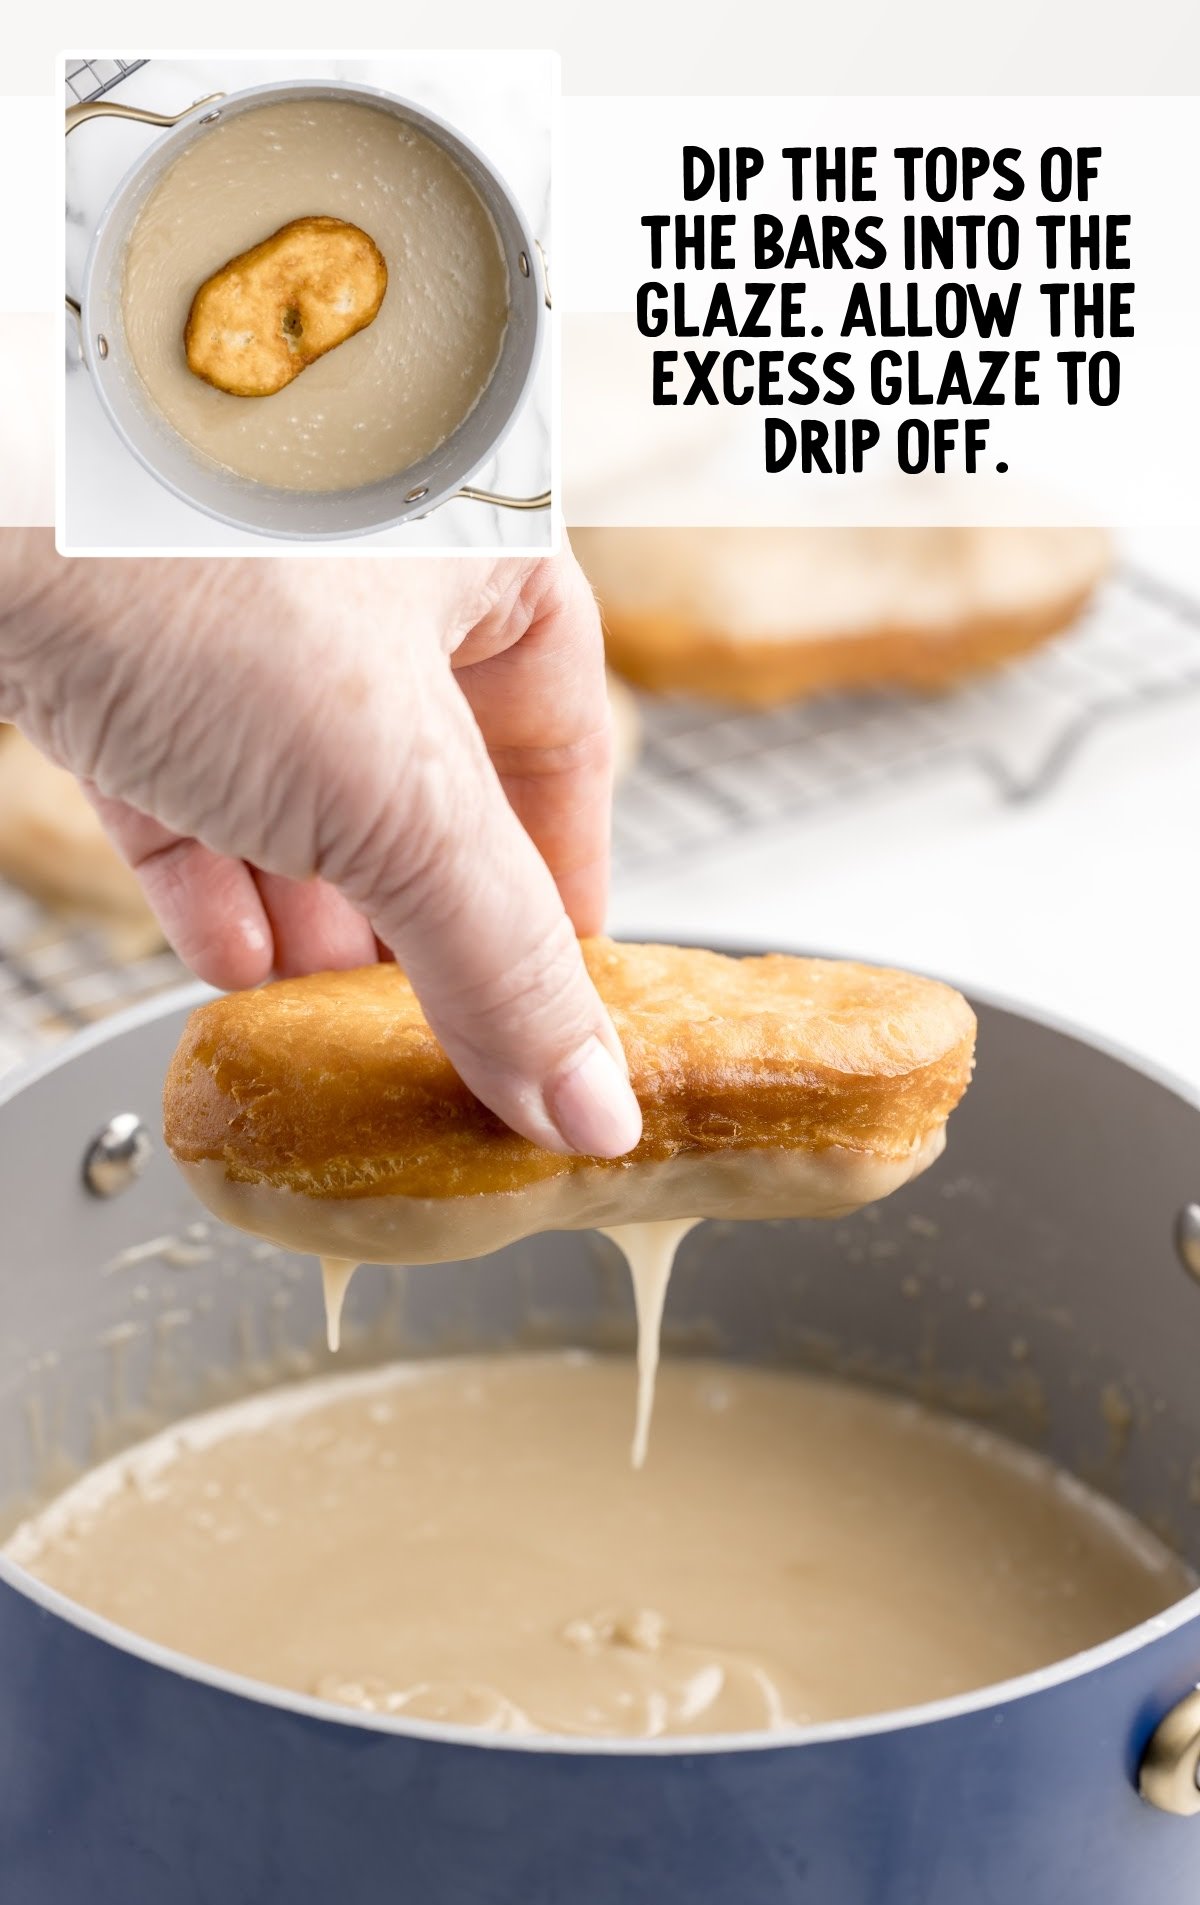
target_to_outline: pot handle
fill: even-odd
[[[488,491],[471,486],[464,486],[455,493],[455,499],[471,500],[509,509],[528,511],[545,509],[551,506],[552,496],[551,490],[529,497],[515,497]],[[553,309],[548,261],[540,241],[535,241],[540,263],[545,308]],[[526,253],[522,252],[519,257],[519,267],[524,275],[529,276],[530,262]]]
[[[1147,1743],[1138,1772],[1138,1789],[1142,1798],[1162,1811],[1177,1815],[1188,1816],[1200,1813],[1200,1687],[1193,1687],[1162,1719]]]
[[[67,109],[65,119],[65,136],[69,136],[78,126],[96,117],[112,117],[163,128],[173,127],[200,107],[210,105],[224,97],[223,93],[218,92],[195,102],[174,115],[165,115],[142,108],[107,101],[103,99],[81,102]],[[66,292],[65,305],[78,321],[82,318],[81,303]]]

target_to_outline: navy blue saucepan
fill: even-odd
[[[677,1746],[491,1742],[453,1729],[354,1713],[202,1668],[110,1627],[0,1561],[0,1898],[4,1905],[1136,1905],[1197,1905],[1200,1863],[1200,1598],[1055,1669],[951,1702],[808,1730],[784,1745],[765,1737]],[[983,1003],[978,1071],[939,1166],[881,1206],[842,1224],[702,1225],[682,1250],[669,1317],[735,1359],[843,1364],[869,1379],[986,1405],[993,1422],[1102,1486],[1200,1564],[1200,1512],[1192,1467],[1200,1445],[1200,1105],[1183,1090],[1065,1030]],[[299,1370],[321,1338],[317,1279],[286,1256],[256,1259],[246,1238],[188,1232],[202,1217],[157,1140],[160,1087],[192,993],[138,1010],[77,1043],[0,1095],[0,1492],[13,1511],[64,1457],[79,1464],[115,1437]],[[398,1272],[364,1269],[352,1302],[373,1356],[518,1343],[532,1304],[566,1342],[608,1341],[630,1302],[605,1245],[585,1234],[518,1245],[487,1261],[409,1271],[400,1304]],[[1113,1394],[1130,1422],[1114,1435]]]

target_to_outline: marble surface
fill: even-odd
[[[506,181],[535,233],[551,255],[551,143],[556,75],[552,54],[496,52],[452,54],[416,52],[369,60],[152,60],[105,95],[107,99],[173,113],[213,91],[234,91],[271,80],[322,78],[355,80],[411,99],[451,122],[483,151]],[[284,553],[297,547],[226,528],[176,499],[134,462],[103,413],[67,322],[62,546],[71,551],[131,549]],[[93,230],[115,188],[157,135],[151,128],[100,118],[81,127],[68,142],[66,184],[66,279],[78,291]],[[444,505],[423,521],[340,545],[355,550],[539,550],[550,546],[554,533],[553,511],[519,512],[459,500]],[[551,485],[556,364],[552,334],[540,362],[533,391],[499,452],[471,480],[481,487],[519,495],[540,492]]]

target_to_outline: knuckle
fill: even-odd
[[[577,779],[606,776],[611,769],[613,757],[613,729],[610,711],[605,705],[597,718],[581,732],[561,741],[548,740],[537,745],[497,748],[492,752],[497,771],[508,781],[541,784],[560,778]]]
[[[494,1047],[496,1025],[506,1028],[506,1036],[525,1044],[532,1038],[539,1044],[576,1046],[593,1030],[597,1015],[595,999],[583,968],[577,940],[565,914],[555,919],[547,931],[501,963],[490,965],[460,989],[451,1004],[461,1038],[480,1055]]]
[[[379,778],[375,763],[394,754],[394,745],[367,749],[360,768],[332,790],[319,826],[318,871],[373,918],[386,918],[391,929],[440,904],[460,883],[449,876],[473,836],[475,800],[469,778],[456,771],[445,750],[418,741],[384,779]]]

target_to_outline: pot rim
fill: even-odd
[[[671,1758],[780,1751],[872,1737],[957,1719],[1061,1687],[1118,1662],[1200,1617],[1200,1586],[1160,1613],[1104,1642],[1029,1673],[953,1697],[844,1720],[732,1735],[691,1735],[645,1740],[617,1740],[570,1735],[510,1736],[449,1724],[360,1711],[221,1669],[145,1639],[50,1588],[0,1551],[0,1583],[89,1636],[155,1667],[251,1704],[271,1707],[309,1721],[351,1727],[410,1740],[496,1752],[545,1753],[575,1757]],[[29,1088],[83,1055],[124,1035],[216,996],[213,987],[191,982],[106,1019],[0,1080],[0,1111]],[[1160,1086],[1200,1113],[1200,1091],[1158,1064],[1043,1008],[1029,1008],[983,988],[963,987],[968,999],[1091,1047]],[[715,948],[739,957],[755,949],[728,945]]]
[[[300,98],[342,94],[387,108],[399,105],[431,131],[436,143],[444,143],[453,159],[456,146],[468,152],[497,187],[518,226],[532,276],[536,274],[538,245],[520,202],[498,167],[464,132],[421,103],[381,87],[349,80],[315,78],[264,82],[222,95],[217,107],[211,99],[198,101],[175,126],[156,138],[131,163],[112,190],[93,231],[85,263],[80,294],[80,344],[83,362],[106,419],[124,448],[151,477],[179,501],[220,525],[272,542],[337,543],[379,534],[427,516],[451,500],[495,456],[523,412],[540,363],[546,329],[546,309],[540,296],[534,302],[534,336],[527,369],[502,424],[477,457],[458,472],[451,482],[419,498],[420,504],[382,522],[331,529],[303,530],[249,525],[238,516],[201,501],[166,474],[129,436],[109,395],[107,374],[95,368],[89,346],[93,335],[94,271],[100,245],[125,195],[164,146],[193,127],[210,112],[253,99],[262,101],[277,93]],[[299,493],[352,497],[376,490],[406,474],[405,470],[346,491],[296,492],[253,481],[254,492],[286,499]],[[460,430],[472,412],[455,427]]]

